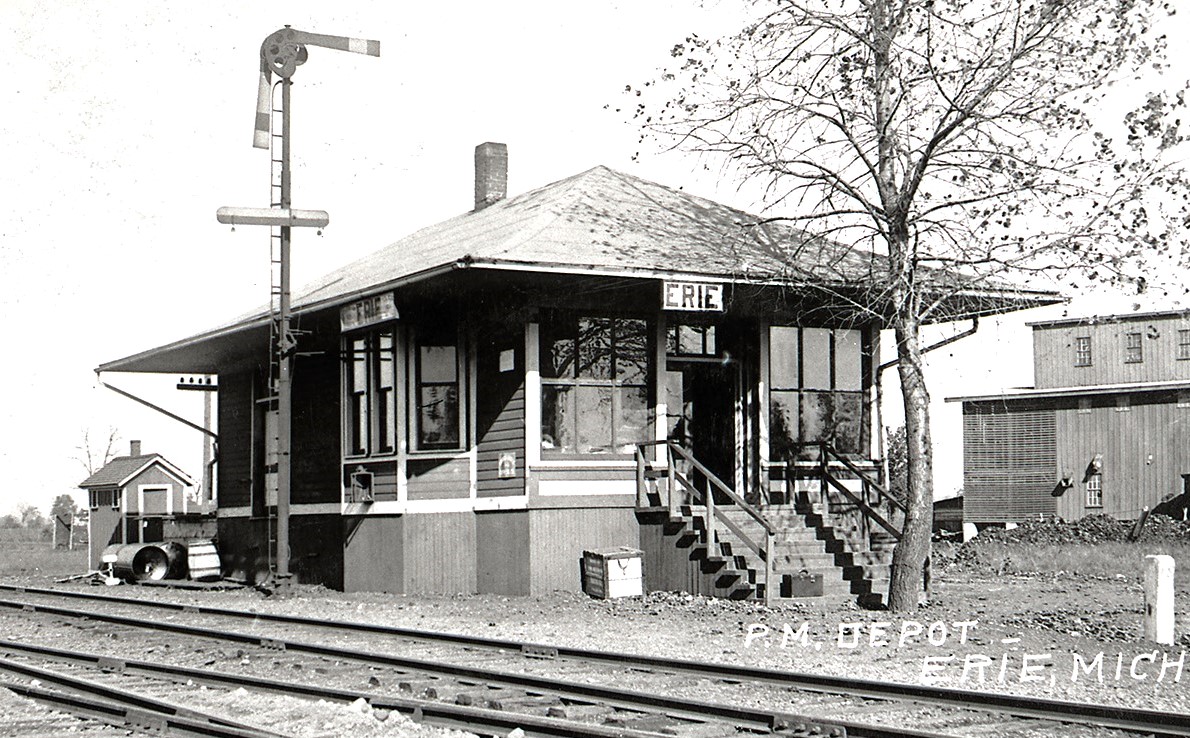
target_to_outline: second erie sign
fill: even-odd
[[[663,286],[663,309],[667,310],[724,312],[724,285],[715,283],[672,281],[664,281]]]

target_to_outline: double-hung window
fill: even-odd
[[[1075,351],[1074,360],[1074,366],[1079,367],[1087,367],[1092,366],[1092,355],[1091,338],[1088,336],[1075,337],[1074,347]]]
[[[1142,334],[1139,332],[1130,332],[1125,334],[1125,352],[1124,363],[1143,363],[1143,351]]]
[[[419,328],[416,333],[416,348],[414,358],[415,389],[414,396],[416,405],[415,424],[415,443],[417,450],[443,450],[460,448],[462,437],[462,414],[460,410],[460,355],[457,331],[451,326],[447,328]]]
[[[346,383],[346,451],[348,456],[362,456],[394,453],[396,449],[396,329],[389,328],[351,336],[348,340]]]
[[[558,314],[547,317],[541,324],[539,360],[542,386],[542,415],[541,442],[544,455],[585,454],[630,454],[636,443],[650,441],[651,411],[649,388],[653,370],[649,324],[643,319],[612,317],[589,317]]]
[[[1100,508],[1103,506],[1102,487],[1102,475],[1099,473],[1093,473],[1088,476],[1085,482],[1086,500],[1086,507],[1091,508]]]
[[[1177,350],[1177,360],[1190,360],[1190,329],[1178,329],[1177,334],[1178,343]]]

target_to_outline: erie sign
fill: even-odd
[[[390,292],[363,299],[341,308],[340,313],[341,330],[345,332],[359,328],[400,318],[395,303],[394,294]]]
[[[663,309],[668,310],[718,312],[724,312],[724,285],[715,283],[695,282],[664,281],[663,286]]]

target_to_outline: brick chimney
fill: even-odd
[[[507,197],[508,152],[506,144],[489,142],[478,145],[475,149],[475,212]]]
[[[130,456],[137,457],[142,455],[141,446],[141,440],[131,440],[130,443]]]

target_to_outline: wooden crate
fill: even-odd
[[[584,550],[583,555],[583,575],[584,591],[592,597],[603,599],[643,595],[643,580],[642,551],[627,547],[606,548],[608,549]]]

